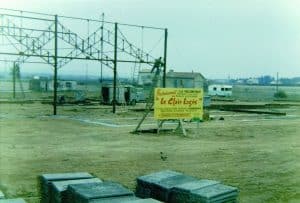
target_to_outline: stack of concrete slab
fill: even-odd
[[[209,180],[199,180],[194,182],[186,183],[181,185],[177,185],[172,191],[169,202],[175,203],[176,202],[197,202],[202,203],[232,202],[236,202],[238,194],[238,192],[237,188],[221,184],[217,181]]]
[[[197,180],[197,179],[174,171],[166,170],[167,171],[163,171],[143,176],[137,178],[137,196],[145,198],[153,198],[161,201],[168,202],[171,193],[173,188],[178,185],[186,183]]]
[[[217,181],[209,180],[201,180],[173,171],[169,171],[167,170],[139,177],[137,180],[137,195],[141,197],[149,197],[170,203],[207,203],[236,202],[238,194],[237,188],[221,184]]]
[[[54,181],[50,183],[49,191],[50,197],[50,203],[59,203],[70,202],[67,198],[67,187],[70,185],[78,184],[91,183],[101,183],[102,181],[98,178],[91,178],[89,179],[78,179],[74,180],[58,181]]]
[[[95,178],[92,175],[86,172],[78,172],[74,173],[61,173],[49,174],[45,174],[41,175],[39,179],[40,183],[41,202],[42,203],[50,203],[51,198],[49,193],[51,188],[50,189],[51,182],[54,182],[70,180],[87,179]]]
[[[68,186],[68,203],[121,203],[119,202],[126,203],[155,203],[160,202],[153,199],[142,199],[135,197],[134,193],[121,185],[117,183],[111,182],[103,182],[101,183],[91,183],[71,185]]]
[[[25,203],[27,202],[23,199],[21,198],[17,198],[15,199],[0,199],[0,203]]]

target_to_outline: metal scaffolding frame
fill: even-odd
[[[102,79],[102,65],[113,70],[113,113],[116,113],[116,105],[117,65],[119,63],[135,63],[154,65],[155,59],[161,56],[154,57],[129,41],[121,31],[120,26],[124,26],[128,28],[138,28],[156,30],[164,32],[163,68],[163,86],[165,87],[167,60],[167,46],[168,30],[165,28],[161,28],[139,25],[128,24],[104,21],[104,17],[100,20],[65,16],[53,15],[42,13],[10,9],[0,8],[0,35],[4,36],[8,41],[10,45],[14,47],[15,52],[7,51],[0,51],[0,55],[17,56],[17,59],[13,61],[14,67],[19,67],[23,63],[39,63],[27,61],[30,57],[36,57],[42,59],[44,64],[49,64],[54,68],[53,75],[53,115],[57,114],[57,74],[58,69],[64,66],[73,60],[82,60],[99,61],[101,64],[101,81]],[[73,21],[78,20],[88,22],[99,23],[99,27],[90,34],[88,29],[88,36],[84,39],[77,32],[70,29],[61,22],[65,19]],[[72,48],[65,54],[58,53],[59,47],[59,42],[67,44]],[[110,56],[104,52],[103,45],[112,48],[113,56]],[[38,28],[32,27],[37,22],[47,24],[46,28]],[[23,20],[30,22],[31,26],[22,26]],[[125,55],[126,59],[117,58],[119,54]],[[53,40],[52,48],[47,48]],[[16,22],[19,20],[21,23]],[[110,25],[111,29],[108,28]]]

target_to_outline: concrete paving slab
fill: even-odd
[[[192,191],[207,187],[217,184],[221,183],[220,182],[212,180],[208,180],[202,179],[204,180],[198,180],[185,183],[181,184],[178,185],[173,188],[170,195],[169,200],[170,203],[184,203],[191,202],[190,198],[191,196]]]
[[[58,181],[54,181],[50,183],[49,191],[50,197],[50,202],[52,203],[56,203],[67,202],[67,187],[70,185],[80,184],[89,183],[103,183],[101,182],[103,181],[98,178],[92,178],[88,179],[78,179],[74,180]]]
[[[0,199],[0,203],[25,203],[27,202],[23,199],[21,198],[17,198],[15,199]]]
[[[92,178],[94,177],[90,174],[86,172],[77,172],[73,173],[60,173],[46,174],[42,174],[39,178],[40,184],[41,202],[42,203],[50,203],[49,192],[49,187],[51,182],[54,181],[74,180],[77,179],[87,179]]]
[[[160,203],[160,201],[153,199],[149,198],[145,199],[137,198],[139,197],[132,196],[130,197],[127,196],[123,197],[118,197],[110,198],[100,199],[96,199],[89,202],[92,203]]]
[[[90,200],[89,203],[129,203],[133,201],[140,199],[134,196],[124,196],[122,197],[112,197],[108,198],[96,199]]]
[[[191,191],[190,196],[189,198],[191,202],[203,202],[207,203],[216,202],[222,202],[233,201],[233,202],[237,199],[238,193],[238,192],[237,188],[234,187],[221,184],[216,184],[210,186],[199,189],[198,189]]]
[[[160,201],[150,198],[146,198],[148,199],[140,199],[129,201],[130,202],[125,201],[124,203],[160,203]]]
[[[196,181],[197,179],[193,177],[184,175],[184,174],[173,171],[162,171],[160,172],[140,177],[137,180],[138,184],[137,185],[137,196],[145,198],[150,197],[164,202],[168,202],[171,194],[172,190],[175,186],[190,182]]]
[[[90,183],[74,185],[69,185],[68,188],[68,199],[69,199],[74,203],[89,203],[95,200],[96,199],[102,199],[115,197],[134,196],[134,193],[121,185],[117,183],[111,182],[105,182],[101,183]]]
[[[157,184],[164,179],[171,177],[177,176],[178,175],[182,175],[182,173],[177,172],[169,170],[165,170],[163,171],[162,171],[146,175],[138,177],[137,180],[137,185],[136,192],[137,196],[144,198],[151,198],[154,194],[153,195],[154,188],[154,184]]]

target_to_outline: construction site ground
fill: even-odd
[[[192,122],[183,122],[188,134],[185,138],[180,132],[163,131],[159,134],[151,133],[131,134],[144,112],[134,111],[127,107],[117,106],[117,114],[112,114],[111,107],[96,105],[89,106],[71,105],[59,106],[57,116],[52,116],[52,105],[37,102],[24,104],[18,103],[7,103],[1,102],[0,110],[0,188],[9,198],[22,197],[31,203],[39,202],[39,197],[37,177],[44,173],[78,172],[83,171],[90,172],[101,179],[117,181],[134,191],[137,177],[146,174],[166,169],[174,170],[203,179],[213,179],[239,188],[239,202],[300,202],[300,107],[297,103],[274,109],[278,111],[287,112],[286,116],[255,114],[214,110],[209,110],[212,120],[200,123]],[[151,114],[141,129],[152,129],[156,127],[157,122]],[[174,129],[176,125],[168,122],[164,127],[168,129]],[[160,151],[169,157],[163,162],[160,157]],[[143,104],[138,104],[135,108],[140,108]]]

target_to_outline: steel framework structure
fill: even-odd
[[[53,114],[57,115],[57,75],[58,69],[64,66],[74,60],[86,60],[97,61],[101,63],[101,75],[103,66],[113,70],[113,114],[116,110],[117,63],[136,63],[153,65],[155,61],[159,56],[155,57],[150,54],[129,41],[120,28],[122,26],[129,28],[138,28],[156,30],[164,33],[163,67],[163,86],[165,86],[167,57],[167,44],[168,30],[165,28],[161,28],[137,25],[119,23],[100,20],[62,16],[33,12],[0,8],[0,35],[4,36],[14,48],[14,51],[0,51],[0,55],[8,55],[18,57],[12,61],[15,67],[19,67],[24,63],[43,63],[48,64],[53,67],[53,85],[54,92],[53,95]],[[88,36],[84,39],[78,31],[73,31],[62,22],[66,19],[73,21],[77,20],[89,23],[95,23],[99,25],[90,33],[88,26]],[[60,51],[59,42],[68,45],[70,48],[66,51]],[[42,59],[42,62],[30,62],[29,59],[35,57]],[[104,47],[111,50],[110,54],[104,51]],[[34,27],[35,24],[44,24],[44,28],[40,26]]]

